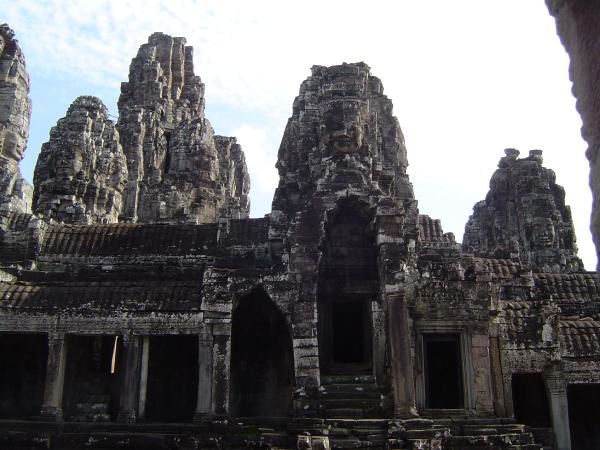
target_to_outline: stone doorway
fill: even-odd
[[[464,392],[460,334],[427,334],[423,336],[425,380],[425,389],[426,409],[464,409]]]
[[[119,384],[121,344],[117,336],[92,336],[70,335],[67,338],[67,357],[65,375],[63,405],[65,419],[71,421],[99,422],[115,420],[118,412],[119,398]]]
[[[198,385],[198,337],[187,335],[174,335],[172,336],[153,336],[149,338],[148,372],[145,409],[145,417],[148,422],[187,422],[192,421],[196,406]]]
[[[320,348],[323,373],[331,375],[355,373],[360,374],[369,374],[372,370],[372,334],[370,305],[360,298],[342,297],[338,299],[332,299],[320,307]]]
[[[42,404],[48,352],[48,340],[46,335],[40,334],[10,334],[0,334],[0,353],[2,360],[0,372],[0,419],[24,419],[39,415]]]
[[[262,416],[277,417],[288,416],[292,407],[292,394],[294,383],[293,349],[290,334],[284,317],[263,289],[256,289],[240,299],[232,318],[230,401],[230,415],[240,417]]]
[[[318,287],[319,343],[320,368],[323,375],[368,374],[373,371],[373,337],[371,304],[378,296],[377,247],[375,243],[372,219],[368,209],[350,203],[341,205],[329,215],[325,235],[321,245],[322,254],[319,269]]]
[[[577,450],[600,449],[600,384],[583,384],[579,385],[569,385],[567,391],[571,441],[571,450]]]
[[[512,377],[511,383],[514,414],[517,422],[534,427],[551,427],[551,423],[548,398],[547,396],[542,373],[514,373]]]

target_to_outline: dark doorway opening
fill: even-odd
[[[332,331],[333,353],[332,358],[334,364],[366,364],[365,343],[365,307],[364,302],[354,301],[356,302],[333,302],[332,307]]]
[[[375,243],[372,216],[368,209],[349,201],[337,208],[329,217],[324,240],[321,245],[322,255],[319,267],[318,289],[319,351],[321,373],[325,374],[368,373],[373,369],[371,304],[378,296],[377,247]]]
[[[187,422],[192,420],[196,407],[198,387],[198,336],[178,335],[176,336],[155,336],[149,338],[149,350],[146,407],[146,420],[154,422]]]
[[[517,422],[533,427],[551,427],[551,423],[549,405],[542,374],[540,373],[517,373],[512,375],[511,383],[512,387],[513,409]]]
[[[462,362],[460,347],[460,334],[430,334],[423,336],[426,390],[426,407],[434,409],[459,409],[464,407],[464,394],[463,385]]]
[[[231,374],[230,385],[230,414],[238,417],[261,416],[287,416],[291,410],[294,375],[292,343],[285,319],[266,293],[260,288],[241,298],[233,315],[232,322]]]
[[[600,384],[583,384],[581,385],[569,385],[567,391],[571,441],[571,446],[572,450],[577,450],[600,449]]]
[[[91,422],[114,421],[118,413],[119,395],[119,377],[120,355],[121,348],[120,341],[116,336],[82,336],[68,335],[67,340],[67,356],[64,387],[63,406],[65,418],[72,421],[86,421]]]
[[[0,334],[0,353],[2,360],[0,372],[0,418],[7,419],[24,419],[39,415],[42,405],[46,370],[48,351],[48,340],[46,335],[40,334]]]

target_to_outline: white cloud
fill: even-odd
[[[290,115],[292,102],[311,65],[363,61],[371,65],[373,74],[381,78],[406,135],[411,165],[410,172],[423,212],[442,219],[447,231],[454,231],[460,239],[471,206],[486,195],[488,181],[505,147],[519,147],[525,155],[530,148],[543,148],[547,165],[557,170],[557,179],[564,185],[573,208],[580,248],[588,267],[595,267],[595,254],[588,229],[590,204],[584,148],[567,72],[568,60],[555,34],[555,25],[542,1],[508,0],[501,2],[431,0],[427,2],[343,1],[305,0],[301,2],[229,0],[163,2],[159,0],[118,2],[105,0],[20,0],[3,9],[6,21],[14,28],[25,52],[29,70],[57,74],[63,84],[82,75],[99,86],[115,88],[127,78],[128,64],[148,35],[157,30],[186,38],[195,48],[195,66],[207,87],[207,102],[215,110],[221,106],[238,111],[239,121],[227,127],[237,133],[251,167],[273,167],[286,116]],[[260,171],[253,178],[253,204],[268,205],[277,179]],[[218,123],[213,121],[216,131],[222,133]]]

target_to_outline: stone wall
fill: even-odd
[[[600,245],[600,94],[599,90],[600,80],[600,62],[597,57],[600,50],[600,33],[597,26],[600,21],[600,3],[593,1],[563,0],[546,0],[550,13],[555,17],[558,34],[570,58],[570,77],[573,83],[573,92],[577,100],[576,106],[583,120],[582,135],[588,144],[586,155],[590,163],[590,186],[592,190],[593,200],[591,223],[591,229],[598,254]]]

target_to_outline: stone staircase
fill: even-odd
[[[82,383],[82,392],[85,392],[74,406],[67,419],[76,422],[107,422],[111,420],[110,411],[110,395],[105,392],[102,383],[97,380],[90,380]]]
[[[387,448],[388,436],[388,421],[383,419],[328,419],[324,422],[329,428],[328,433],[330,448],[335,449],[355,449],[359,448],[382,449]]]
[[[312,439],[313,449],[326,449],[326,442],[332,450],[357,449],[386,450],[540,450],[545,447],[533,443],[532,435],[524,426],[512,423],[507,419],[432,419],[418,418],[406,420],[382,419],[266,418],[230,418],[199,423],[169,424],[150,423],[122,424],[111,422],[68,422],[60,425],[54,422],[0,421],[0,449],[15,450],[52,449],[59,450],[80,450],[84,448],[92,450],[123,449],[156,450],[203,450],[207,449],[238,450],[258,449],[273,450],[297,449],[298,438],[303,436]]]
[[[372,375],[337,375],[322,377],[322,384],[318,398],[318,410],[323,417],[328,418],[341,419],[345,418],[352,419],[382,418],[388,415],[391,403],[383,388],[377,385]]]
[[[443,450],[460,450],[464,449],[481,450],[485,449],[490,450],[509,449],[514,450],[542,450],[544,447],[542,445],[535,443],[533,434],[526,429],[525,425],[515,423],[505,419],[466,419],[463,421],[458,421],[452,424],[452,434],[444,439]]]

